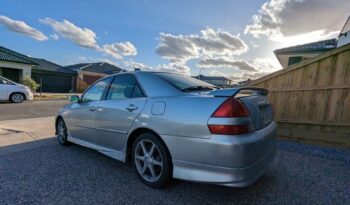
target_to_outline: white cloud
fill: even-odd
[[[161,64],[156,67],[157,72],[158,71],[171,72],[179,73],[183,74],[190,75],[190,71],[191,69],[186,64],[182,63],[170,63],[168,64]]]
[[[207,28],[198,34],[180,35],[161,33],[160,34],[158,47],[156,49],[156,53],[165,59],[169,60],[169,64],[162,64],[157,67],[157,69],[178,72],[186,74],[190,74],[190,68],[185,64],[190,60],[195,60],[199,61],[198,66],[207,68],[228,67],[233,67],[244,70],[255,70],[249,64],[242,60],[226,60],[229,59],[233,59],[249,50],[246,43],[241,39],[239,35],[234,35],[226,31],[219,30],[215,30],[211,28]]]
[[[0,24],[2,24],[8,29],[15,32],[28,36],[34,39],[39,41],[43,41],[48,40],[48,37],[44,34],[38,30],[31,27],[24,22],[23,21],[15,20],[12,19],[2,15],[0,15]]]
[[[170,34],[160,33],[159,44],[157,48],[156,49],[156,53],[164,58],[174,62],[182,61],[186,61],[197,56],[198,55],[198,51],[196,47],[188,38],[188,36],[185,36],[181,35],[177,36]]]
[[[101,46],[97,43],[97,35],[92,29],[80,27],[67,20],[57,21],[51,18],[47,18],[43,19],[40,19],[40,23],[41,22],[52,27],[54,31],[58,33],[58,36],[56,33],[49,36],[58,41],[59,35],[64,38],[68,39],[75,44],[81,47],[89,48],[103,53],[111,56],[118,60],[124,58],[124,56],[133,56],[137,54],[137,50],[135,46],[129,41],[123,42],[119,42],[108,44]]]
[[[54,34],[50,34],[50,36],[52,39],[57,41],[59,38],[59,37],[55,32]]]
[[[282,68],[279,62],[278,62],[277,58],[271,57],[268,57],[264,58],[256,58],[252,60],[251,59],[251,63],[258,71],[263,72],[273,72],[278,70]]]
[[[174,63],[180,62],[185,63],[191,59],[195,59],[201,57],[228,56],[236,56],[241,54],[247,51],[248,47],[242,39],[238,35],[234,35],[228,32],[224,31],[207,28],[208,29],[202,30],[200,34],[182,35],[175,35],[163,33],[160,33],[159,44],[155,52],[162,57]]]
[[[294,37],[298,37],[293,43],[298,42],[300,43],[314,41],[336,36],[335,34],[339,31],[349,15],[350,5],[350,1],[346,0],[269,0],[263,4],[258,13],[252,17],[252,23],[245,28],[245,33],[249,33],[256,37],[266,36],[271,40],[283,42],[293,39]]]
[[[123,56],[133,56],[137,55],[137,51],[136,47],[130,42],[128,41],[126,42],[122,42],[110,44],[105,44],[101,50],[105,53],[112,56],[117,59],[123,59]]]
[[[221,55],[228,56],[232,56],[239,55],[246,52],[248,49],[248,47],[244,41],[238,35],[234,35],[228,32],[220,30],[216,31],[210,28],[201,31],[202,36],[194,35],[190,37],[190,38],[198,48],[204,55],[212,56]]]
[[[258,48],[260,46],[253,41],[250,41],[250,43],[251,47],[256,48]]]
[[[55,20],[50,18],[46,18],[44,19],[40,19],[40,22],[47,25],[51,26],[61,37],[68,39],[74,43],[79,46],[88,48],[97,49],[98,47],[96,40],[96,36],[95,32],[90,29],[86,28],[81,28],[72,23],[67,20],[64,20],[61,22]]]
[[[242,60],[238,60],[223,58],[209,58],[207,59],[199,60],[198,67],[205,68],[236,68],[243,71],[256,71],[256,69],[251,64],[246,61]]]
[[[263,76],[281,69],[280,65],[279,65],[278,61],[273,58],[268,57],[266,58],[257,58],[252,60],[246,61],[242,61],[244,66],[247,62],[252,68],[253,66],[254,70],[247,70],[233,74],[232,72],[226,69],[219,69],[221,70],[213,69],[206,69],[207,72],[212,76],[221,76],[226,77],[233,80],[235,82],[244,81],[248,79],[249,79],[253,80]]]
[[[151,71],[155,69],[151,66],[146,65],[142,63],[136,62],[134,60],[130,59],[131,60],[123,61],[123,63],[125,67],[125,69],[132,71],[133,70],[136,68],[146,71]]]
[[[212,76],[222,76],[224,77],[228,76],[228,75],[224,73],[217,70],[210,70],[209,75]]]
[[[138,62],[133,61],[135,60],[129,59],[122,62],[127,70],[133,70],[136,68],[140,69],[144,71],[151,71],[170,72],[179,73],[183,74],[190,75],[190,68],[184,64],[178,63],[160,64],[154,67]]]

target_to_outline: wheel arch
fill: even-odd
[[[165,142],[159,134],[153,130],[148,128],[142,127],[141,127],[134,129],[129,135],[127,140],[126,151],[126,155],[125,162],[127,163],[131,161],[131,153],[133,144],[138,136],[139,136],[144,133],[150,132],[154,134],[166,148],[166,151],[169,155],[171,160],[170,161],[172,167],[172,157],[168,147]]]
[[[10,93],[9,96],[9,100],[11,100],[12,95],[17,94],[15,93],[22,94],[24,96],[24,100],[27,100],[27,97],[25,93],[18,91],[14,91]]]

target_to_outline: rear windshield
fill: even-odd
[[[213,85],[194,78],[189,76],[182,75],[173,73],[155,73],[158,77],[170,84],[176,88],[182,91],[188,88],[197,87],[211,87],[215,88],[216,86]]]

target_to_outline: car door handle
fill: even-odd
[[[127,110],[131,112],[138,109],[138,107],[133,104],[130,104],[132,105],[128,105],[130,106],[126,108]]]
[[[89,110],[93,112],[94,111],[96,111],[96,107],[95,106],[91,106],[90,105]]]

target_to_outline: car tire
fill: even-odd
[[[65,146],[68,145],[69,145],[69,141],[67,140],[68,136],[67,128],[63,119],[61,118],[60,117],[57,121],[56,125],[56,129],[57,139],[60,144]]]
[[[154,188],[160,188],[168,184],[172,177],[172,164],[170,155],[168,150],[164,143],[160,140],[159,140],[158,136],[151,132],[147,132],[138,136],[133,144],[132,151],[132,164],[135,171],[137,175],[141,180],[145,184]]]
[[[25,95],[22,93],[12,93],[10,96],[10,101],[13,103],[22,103],[25,99]]]

